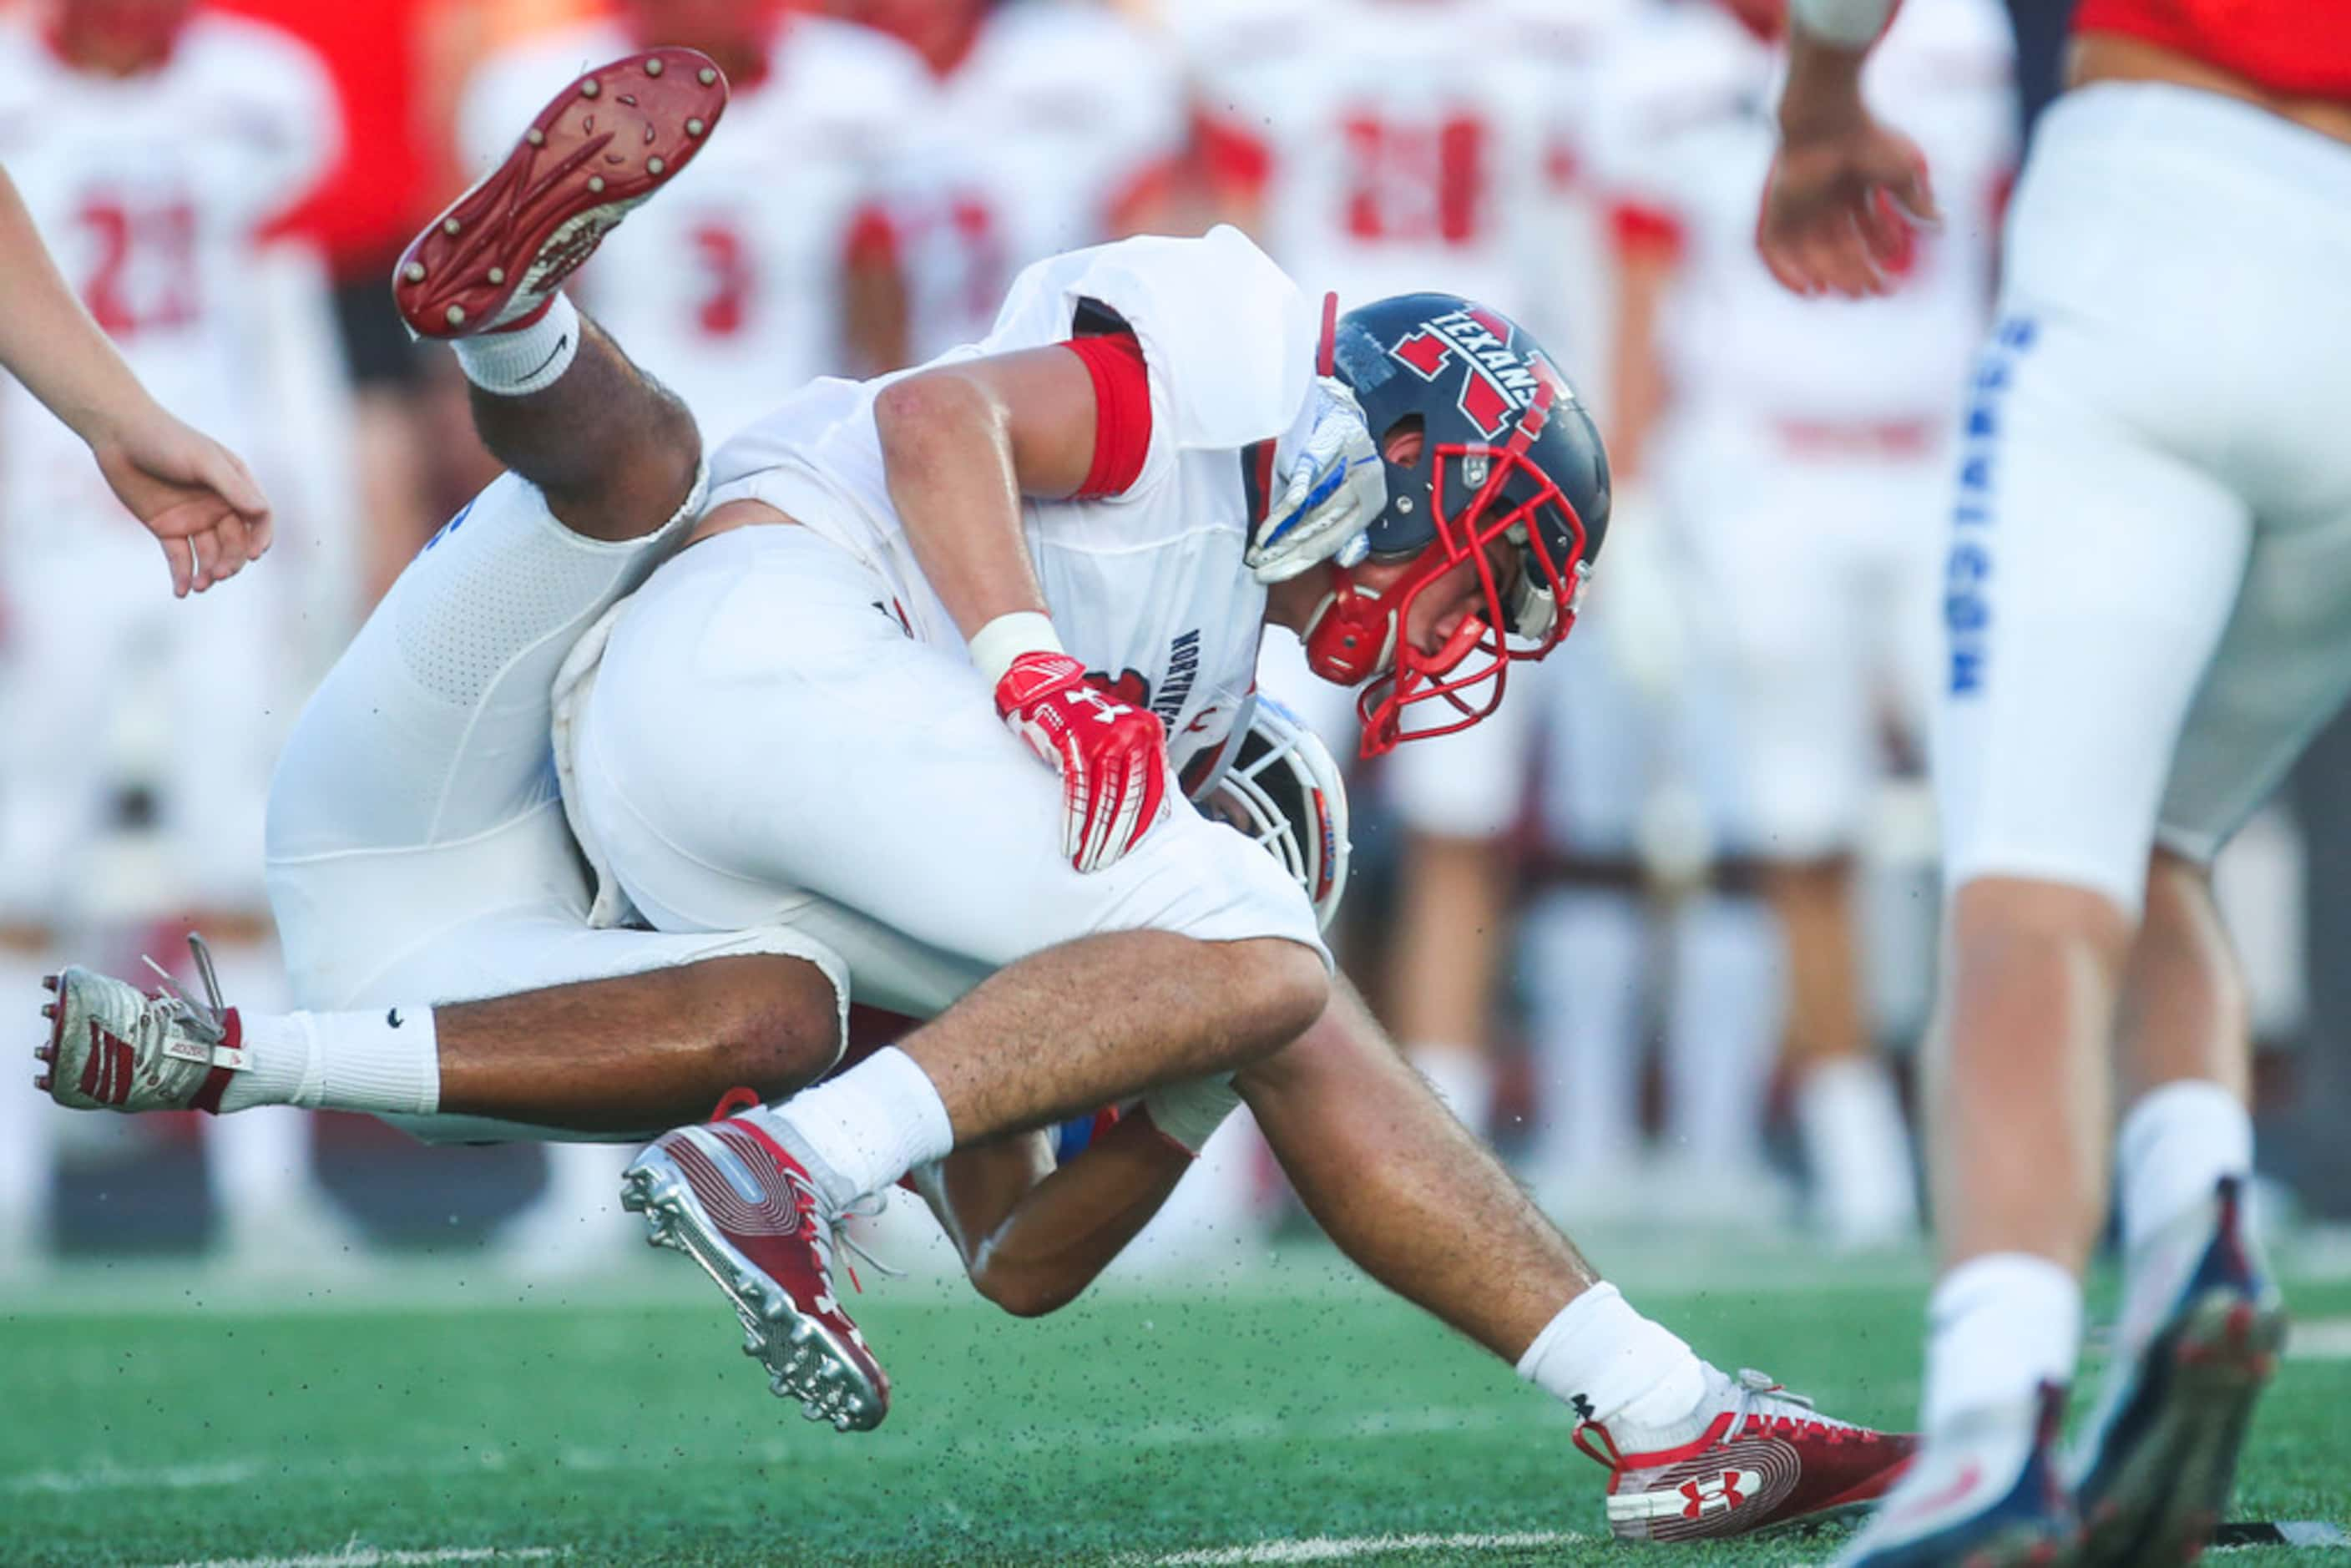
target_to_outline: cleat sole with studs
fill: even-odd
[[[831,1422],[839,1431],[869,1430],[879,1425],[887,1409],[824,1325],[799,1313],[785,1292],[754,1267],[705,1221],[682,1173],[656,1151],[650,1151],[622,1175],[622,1207],[645,1216],[649,1243],[682,1251],[707,1274],[726,1296],[745,1331],[743,1352],[767,1369],[771,1393],[799,1403],[807,1420]]]
[[[689,48],[666,47],[639,52],[600,68],[574,82],[540,112],[500,166],[460,197],[412,243],[394,271],[393,296],[403,320],[420,337],[447,339],[489,330],[526,319],[629,213],[688,164],[725,110],[728,86],[707,57]]]

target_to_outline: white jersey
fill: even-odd
[[[1622,0],[1193,0],[1176,14],[1199,110],[1242,179],[1262,191],[1259,238],[1310,291],[1336,290],[1344,308],[1398,293],[1439,289],[1480,300],[1528,323],[1564,354],[1566,316],[1594,311],[1592,301],[1562,299],[1601,260],[1593,239],[1562,235],[1558,219],[1581,191],[1590,73]]]
[[[739,426],[773,408],[778,395],[817,376],[852,371],[842,284],[844,264],[862,219],[871,216],[901,137],[929,86],[920,58],[898,42],[866,27],[803,16],[788,19],[773,36],[766,77],[737,87],[719,130],[691,167],[606,240],[575,285],[583,302],[640,365],[684,399],[714,447]],[[568,30],[493,57],[471,81],[462,110],[461,135],[468,155],[485,169],[505,156],[528,117],[586,66],[626,54],[639,43],[630,29],[611,22]]]
[[[1123,495],[1097,500],[1026,503],[1026,532],[1053,622],[1067,649],[1126,698],[1165,722],[1177,764],[1225,736],[1251,688],[1266,596],[1242,562],[1250,520],[1243,454],[1290,431],[1306,411],[1319,320],[1296,286],[1238,231],[1225,226],[1200,239],[1138,238],[1059,256],[1032,267],[1017,280],[986,340],[943,357],[944,361],[1045,346],[1070,339],[1082,303],[1092,302],[1127,323],[1143,349],[1151,395],[1152,434],[1139,476]],[[715,459],[713,504],[747,496],[768,501],[862,561],[893,598],[885,609],[918,641],[961,653],[964,637],[922,574],[890,497],[872,405],[887,379],[864,383],[820,382],[728,444]]]
[[[1660,319],[1660,349],[1671,383],[1693,400],[1751,416],[1816,422],[1948,422],[1988,315],[1998,208],[2013,164],[2011,46],[2004,16],[1991,0],[1909,0],[1867,65],[1863,87],[1876,110],[1922,147],[1946,220],[1941,233],[1924,235],[1891,298],[1859,301],[1801,298],[1778,286],[1754,252],[1755,211],[1777,140],[1771,116],[1783,56],[1708,0],[1665,6],[1625,30],[1601,78],[1596,173],[1625,208],[1679,235],[1682,267]]]
[[[889,211],[909,291],[910,339],[915,357],[926,358],[985,334],[1012,277],[1034,261],[1115,237],[1129,204],[1165,175],[1183,151],[1187,131],[1179,79],[1160,40],[1113,12],[1051,0],[1026,0],[993,10],[967,57],[935,86]]]
[[[324,66],[305,46],[270,27],[203,12],[189,24],[158,69],[120,80],[70,69],[27,25],[0,24],[0,157],[62,273],[159,402],[248,455],[266,446],[277,411],[266,405],[258,318],[267,306],[251,282],[256,249],[271,224],[300,202],[338,156],[340,137],[337,98]],[[48,527],[60,518],[118,517],[120,509],[78,440],[11,381],[0,389],[0,512],[9,528]]]

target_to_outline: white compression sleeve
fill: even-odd
[[[1792,12],[1797,26],[1820,40],[1844,48],[1861,49],[1871,44],[1885,28],[1900,0],[1792,0]]]

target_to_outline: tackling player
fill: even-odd
[[[1235,235],[1121,246],[1043,264],[1009,304],[994,346],[886,384],[820,383],[740,444],[739,481],[655,592],[560,656],[703,511],[692,421],[552,290],[606,227],[692,158],[724,103],[715,67],[662,49],[591,72],[540,115],[506,165],[438,219],[403,261],[398,296],[411,323],[456,340],[485,440],[515,469],[451,524],[404,576],[307,713],[281,768],[273,811],[273,884],[302,991],[347,1011],[250,1019],[69,970],[51,1008],[51,1092],[76,1105],[235,1107],[291,1099],[398,1114],[443,1137],[640,1124],[701,1113],[730,1080],[778,1097],[839,1053],[848,964],[879,998],[978,985],[929,1025],[786,1107],[668,1134],[641,1158],[632,1194],[726,1285],[783,1388],[843,1427],[878,1422],[887,1385],[830,1293],[831,1221],[860,1195],[962,1145],[1142,1093],[1155,1123],[1176,1124],[1176,1087],[1250,1061],[1238,1085],[1325,1226],[1374,1273],[1489,1346],[1586,1417],[1582,1440],[1609,1457],[1611,1523],[1630,1536],[1736,1534],[1865,1500],[1900,1467],[1907,1443],[1824,1418],[1761,1378],[1723,1376],[1601,1282],[1384,1043],[1331,1005],[1308,894],[1247,838],[1165,801],[1169,727],[1204,750],[1238,725],[1263,602],[1275,593],[1329,668],[1387,671],[1365,699],[1369,733],[1392,743],[1402,707],[1498,686],[1499,667],[1555,643],[1605,514],[1602,460],[1561,383],[1507,320],[1425,296],[1353,313],[1319,382],[1312,318],[1289,282]],[[812,528],[756,514],[795,483],[794,505],[837,530],[880,521],[827,507],[835,484],[968,513],[930,542],[974,552],[958,602],[1041,570],[1066,601],[980,641],[1006,659],[1000,703],[1065,770],[1060,780],[1009,736],[910,556],[853,554]],[[548,778],[549,711],[590,842],[648,900],[740,897],[747,921],[726,931],[590,929],[589,889]],[[676,744],[643,705],[671,652],[688,657],[699,826],[636,752]],[[836,858],[838,903],[664,856],[712,827],[738,835],[722,853]],[[1097,647],[1103,608],[1102,591],[1136,641],[1105,695],[1043,640],[1052,624]],[[1017,452],[1029,484],[1079,492],[1091,476],[1128,498],[1037,503],[1038,554],[1019,529]],[[667,648],[662,629],[712,591],[726,601]],[[975,424],[968,392],[994,385],[1012,407]],[[1395,496],[1332,485],[1348,472],[1395,475]],[[657,811],[661,837],[611,830],[637,808]],[[747,777],[735,749],[780,741]],[[1361,394],[1391,462],[1372,463]]]
[[[2280,1301],[2241,1212],[2252,1164],[2247,1004],[2210,894],[2209,865],[2351,688],[2351,467],[2337,425],[2351,388],[2342,280],[2351,274],[2351,16],[2291,0],[2085,0],[2076,12],[2071,89],[2041,121],[2010,222],[2001,319],[1980,361],[1967,418],[1944,594],[1949,660],[1937,748],[1951,956],[1933,1124],[1945,1269],[1930,1310],[1924,1457],[1848,1558],[1857,1564],[2051,1562],[2087,1532],[2079,1560],[2111,1565],[2187,1561],[2201,1549],[2230,1495],[2238,1449],[2283,1332]],[[1870,294],[1931,202],[1917,149],[1874,120],[1855,89],[1861,63],[1888,14],[1887,0],[1795,0],[1799,29],[1759,232],[1765,259],[1792,288]],[[2083,1441],[2063,1467],[2050,1448],[2081,1342],[2080,1273],[2106,1209],[2109,1157],[2117,1158],[2127,1292],[2106,1394]],[[2119,1137],[2110,1136],[2110,1071],[2122,1097]]]

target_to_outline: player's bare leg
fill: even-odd
[[[1239,1073],[1235,1082],[1310,1211],[1344,1251],[1375,1279],[1501,1357],[1584,1418],[1578,1443],[1612,1468],[1607,1513],[1622,1539],[1670,1540],[1736,1533],[1859,1507],[1886,1489],[1908,1451],[1908,1443],[1826,1418],[1756,1374],[1731,1379],[1698,1359],[1683,1341],[1636,1313],[1519,1188],[1489,1149],[1452,1116],[1379,1030],[1353,992],[1340,986],[1322,1019],[1296,1043]]]
[[[1353,1260],[1382,1284],[1426,1308],[1502,1358],[1516,1363],[1561,1308],[1599,1281],[1599,1275],[1514,1183],[1489,1148],[1447,1111],[1403,1056],[1389,1048],[1356,996],[1342,985],[1323,1019],[1295,1043],[1238,1073],[1236,1083],[1309,1211]]]
[[[1762,890],[1782,929],[1789,980],[1784,1052],[1794,1078],[1796,1111],[1813,1189],[1813,1208],[1832,1243],[1844,1247],[1882,1245],[1915,1236],[1918,1220],[1908,1137],[1891,1074],[1876,1048],[1865,1019],[1852,858],[1839,856],[1813,862],[1768,863],[1761,871]]]
[[[2213,903],[2208,869],[2159,851],[2150,864],[2145,918],[2125,969],[2116,1036],[2122,1118],[2117,1150],[2126,1269],[2124,1315],[2099,1407],[2072,1458],[2093,1564],[2186,1561],[2209,1538],[2232,1491],[2237,1452],[2254,1401],[2273,1368],[2284,1325],[2283,1308],[2242,1210],[2252,1164],[2250,1008],[2242,976]]]

